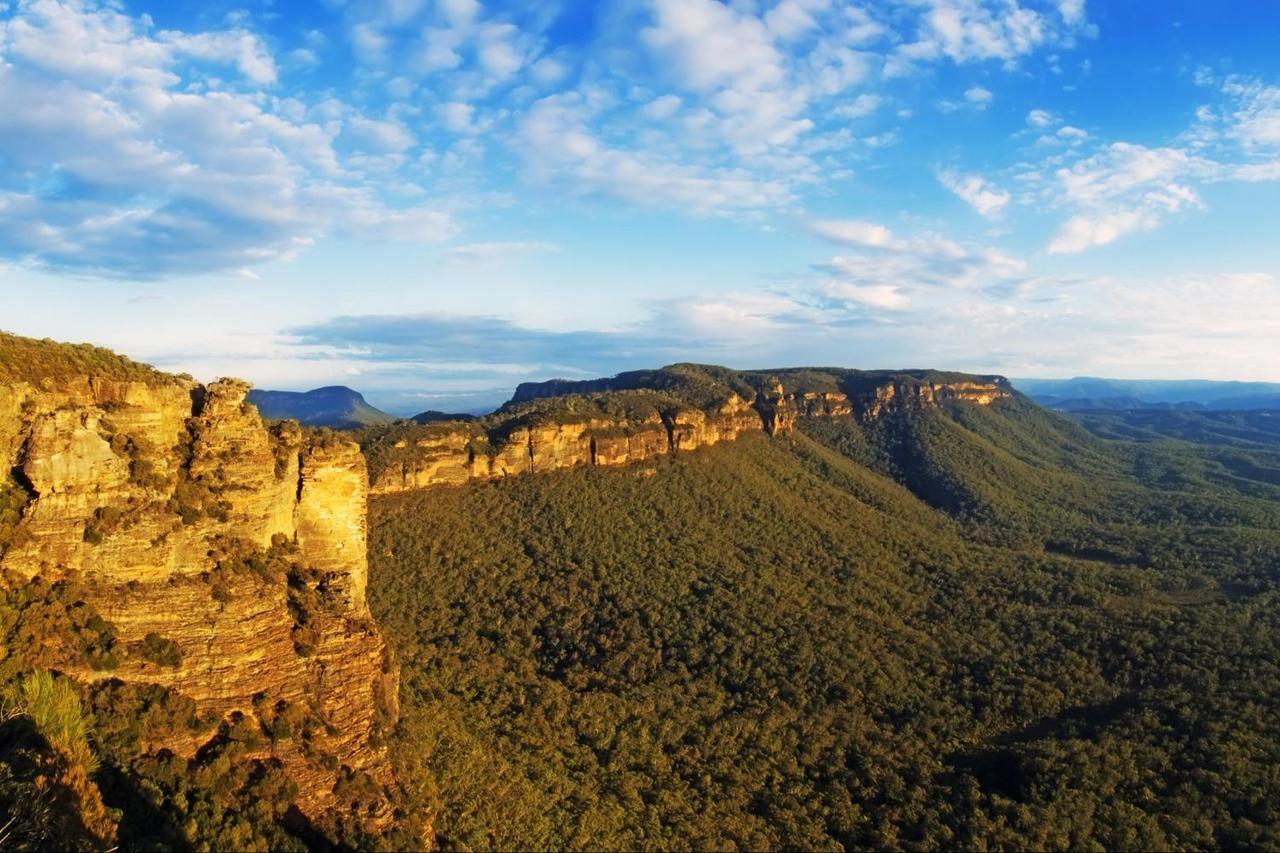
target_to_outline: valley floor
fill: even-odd
[[[1181,442],[1105,441],[1020,399],[984,408],[965,404],[861,426],[852,418],[805,423],[792,438],[745,437],[735,442],[621,469],[588,468],[375,498],[370,508],[371,604],[403,667],[402,721],[393,752],[420,808],[433,809],[442,845],[475,848],[1275,848],[1280,845],[1280,492],[1273,478],[1276,448],[1205,447]]]

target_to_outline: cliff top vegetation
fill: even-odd
[[[50,339],[36,339],[0,332],[0,381],[39,384],[43,381],[63,382],[82,377],[101,377],[115,380],[138,381],[153,385],[167,384],[175,381],[175,376],[158,370],[149,365],[134,361],[104,348],[86,344],[61,343]]]

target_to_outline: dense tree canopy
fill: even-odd
[[[1057,848],[1275,847],[1280,844],[1280,488],[1265,475],[1278,456],[1251,448],[1262,473],[1223,460],[1239,448],[1105,441],[1020,399],[889,416],[866,428],[849,418],[807,422],[791,438],[752,437],[632,468],[575,470],[377,498],[371,509],[372,605],[403,663],[403,717],[394,754],[448,847],[793,848],[890,847]]]

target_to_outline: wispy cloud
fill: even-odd
[[[968,204],[983,217],[997,217],[1011,199],[1011,195],[979,175],[964,175],[950,171],[941,171],[938,176],[942,185]]]
[[[814,267],[828,277],[822,287],[822,295],[837,302],[845,301],[887,310],[902,310],[912,305],[914,300],[932,290],[953,290],[996,285],[1022,274],[1025,269],[1025,262],[1001,251],[987,247],[968,247],[937,234],[928,234],[900,237],[883,225],[862,221],[820,220],[809,225],[815,234],[859,251],[837,256]]]
[[[445,254],[446,258],[452,262],[462,264],[492,263],[516,256],[553,252],[559,251],[560,247],[554,243],[535,241],[497,241],[464,244],[448,249]]]

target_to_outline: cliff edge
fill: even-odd
[[[32,588],[63,596],[66,613],[92,613],[92,618],[70,617],[72,629],[46,637],[11,629],[11,656],[72,678],[94,697],[109,688],[159,689],[192,704],[192,726],[140,739],[139,751],[195,762],[231,739],[240,744],[234,760],[285,774],[292,807],[314,828],[345,826],[373,832],[389,823],[390,764],[379,742],[379,727],[395,722],[399,678],[365,602],[367,468],[357,444],[328,432],[305,432],[292,421],[268,426],[245,398],[250,386],[234,379],[204,385],[151,370],[100,350],[2,336],[0,340],[0,588],[30,600]]]
[[[584,465],[621,465],[733,440],[746,432],[764,432],[772,436],[789,434],[798,418],[854,417],[868,422],[892,413],[966,402],[985,406],[1014,394],[1005,378],[919,370],[863,371],[834,368],[805,368],[764,371],[737,371],[715,366],[680,364],[659,369],[629,372],[610,378],[577,382],[562,380],[520,384],[511,401],[493,414],[475,420],[396,425],[364,431],[360,441],[369,459],[371,492],[379,494]]]

